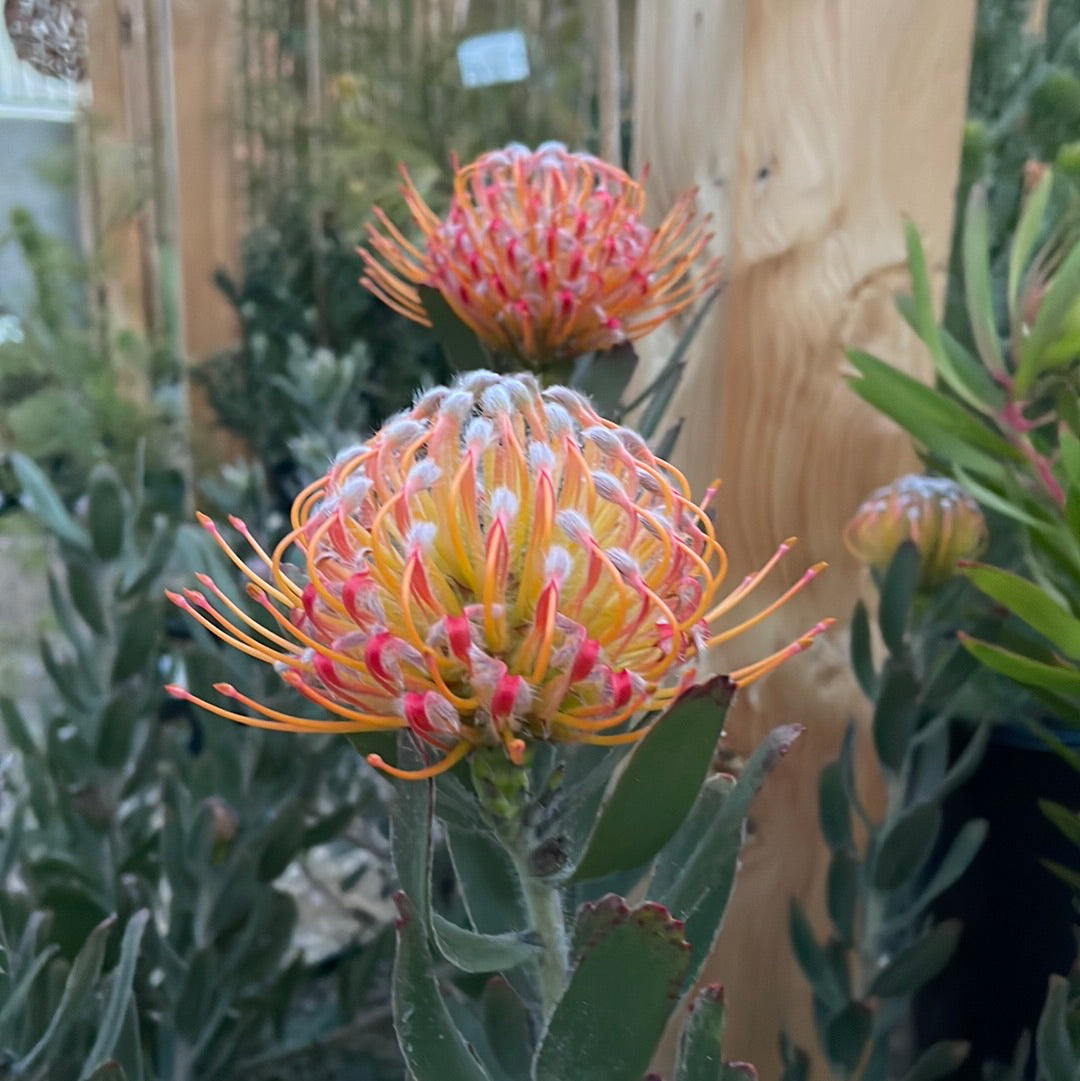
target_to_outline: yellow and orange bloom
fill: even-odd
[[[421,324],[430,324],[417,288],[425,285],[439,291],[460,319],[490,348],[535,368],[640,338],[718,284],[718,263],[694,269],[709,240],[705,220],[696,219],[693,191],[682,197],[655,231],[644,224],[645,195],[641,185],[620,169],[588,154],[569,152],[562,144],[546,143],[534,151],[516,144],[484,155],[455,171],[451,204],[445,218],[438,217],[422,199],[405,170],[402,193],[422,237],[413,245],[379,209],[375,211],[382,228],[369,227],[369,250],[359,251],[367,269],[362,284],[396,311]]]
[[[559,386],[542,391],[532,375],[504,376],[478,371],[424,394],[365,443],[340,454],[327,475],[300,494],[292,510],[292,531],[268,553],[239,520],[231,521],[267,569],[261,576],[228,545],[212,521],[201,520],[247,580],[247,592],[269,615],[272,625],[253,619],[204,574],[198,577],[205,590],[169,594],[173,602],[232,647],[274,666],[283,681],[334,717],[308,720],[268,708],[226,683],[215,688],[238,708],[200,701],[178,686],[169,691],[227,718],[268,729],[347,733],[408,728],[436,758],[429,768],[409,776],[430,776],[449,768],[476,747],[501,747],[517,763],[531,740],[614,745],[638,740],[647,729],[645,714],[662,709],[692,682],[705,652],[760,621],[817,575],[824,564],[811,567],[790,591],[739,625],[720,631],[712,627],[753,591],[791,545],[786,541],[768,562],[724,598],[718,597],[727,562],[703,503],[693,502],[683,476],[652,453],[638,434],[601,418],[582,395]],[[831,621],[822,621],[783,650],[729,674],[736,686],[750,683],[807,646]],[[403,772],[372,756],[368,760],[396,776]]]
[[[926,590],[942,584],[955,574],[959,561],[976,557],[988,543],[987,525],[978,504],[955,482],[947,478],[910,474],[872,492],[860,505],[844,530],[844,543],[856,558],[876,570],[885,571],[902,542],[912,540],[918,549],[921,561],[920,586]]]

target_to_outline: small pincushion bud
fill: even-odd
[[[858,559],[877,570],[885,570],[900,544],[911,539],[919,550],[921,561],[920,589],[933,589],[954,575],[958,561],[979,555],[987,540],[987,527],[979,506],[954,482],[945,478],[906,475],[891,484],[876,490],[860,505],[844,531],[845,544]]]
[[[238,825],[236,814],[226,802],[219,797],[208,797],[203,801],[203,805],[209,814],[212,838],[215,855],[220,854],[232,841],[235,837]]]

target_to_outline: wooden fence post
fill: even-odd
[[[703,976],[729,988],[728,1056],[754,1062],[765,1079],[778,1076],[778,1034],[783,1029],[803,1048],[816,1053],[808,988],[791,955],[788,939],[788,899],[797,895],[823,930],[826,853],[817,822],[817,774],[833,758],[848,718],[867,713],[848,671],[845,627],[862,579],[840,543],[841,526],[867,491],[916,466],[906,437],[860,402],[844,383],[843,345],[863,347],[914,373],[928,374],[928,359],[893,309],[893,294],[906,288],[902,222],[910,216],[924,234],[939,295],[944,284],[964,114],[974,0],[714,0],[638,0],[635,154],[651,164],[649,202],[659,213],[681,191],[696,185],[717,222],[717,249],[727,260],[729,288],[700,335],[672,413],[687,417],[677,455],[698,492],[717,474],[724,479],[716,514],[735,580],[765,559],[782,538],[798,534],[802,543],[789,561],[787,585],[806,563],[826,558],[831,569],[778,618],[718,660],[724,669],[777,647],[827,614],[842,622],[825,640],[742,697],[728,724],[732,753],[743,755],[779,722],[802,722],[807,735],[771,776],[753,810],[753,830],[719,945]],[[870,756],[864,752],[862,782],[874,788]]]

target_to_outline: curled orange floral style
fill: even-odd
[[[546,143],[534,151],[516,144],[484,155],[455,171],[451,204],[444,219],[433,213],[404,171],[403,195],[422,239],[412,244],[381,210],[375,211],[382,229],[369,227],[369,249],[359,251],[367,269],[362,284],[394,309],[418,323],[430,323],[417,288],[424,286],[438,290],[459,318],[493,350],[533,366],[603,350],[643,336],[718,284],[718,263],[694,269],[709,240],[705,220],[696,219],[694,192],[682,197],[655,231],[644,224],[645,195],[641,185],[620,169],[588,154],[569,152],[562,144]]]
[[[340,454],[327,475],[301,493],[292,509],[292,529],[271,553],[264,550],[239,519],[231,522],[266,568],[257,574],[204,516],[203,523],[247,580],[247,593],[269,614],[271,625],[255,619],[204,574],[198,577],[204,589],[169,594],[174,603],[228,644],[273,666],[284,682],[334,717],[313,719],[279,713],[224,683],[215,689],[238,708],[202,701],[175,685],[170,692],[227,718],[269,729],[348,733],[408,728],[429,749],[435,761],[414,776],[429,776],[449,768],[476,747],[501,747],[518,763],[529,740],[613,744],[633,742],[645,734],[648,714],[664,708],[693,680],[703,654],[763,619],[817,575],[823,565],[812,566],[788,593],[737,625],[720,631],[715,626],[756,588],[791,544],[787,541],[757,573],[720,598],[727,560],[706,510],[712,490],[697,504],[680,472],[653,454],[638,434],[601,418],[583,396],[560,386],[542,391],[532,375],[502,376],[480,370],[422,395],[412,409],[391,419],[368,442]],[[830,621],[824,621],[782,650],[729,674],[736,685],[750,683],[809,645]],[[398,776],[404,772],[372,755],[368,761]]]

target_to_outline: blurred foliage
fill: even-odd
[[[961,574],[995,606],[981,625],[955,615],[960,649],[984,666],[976,682],[985,690],[1004,678],[1028,698],[1015,706],[1012,723],[1034,733],[1080,771],[1076,729],[1080,726],[1080,409],[1080,234],[1076,188],[1049,169],[1030,170],[1014,229],[994,266],[995,220],[992,200],[981,183],[971,189],[959,239],[966,346],[935,319],[921,240],[911,227],[907,234],[913,297],[900,299],[900,311],[925,344],[936,369],[937,387],[927,387],[865,352],[849,351],[856,393],[908,430],[932,470],[951,476],[992,515],[992,531],[1007,538],[1007,559],[990,556],[1003,565],[969,564]],[[1065,981],[1056,977],[1034,1040],[1040,1078],[1063,1078],[1080,1076],[1080,1057],[1075,1041],[1080,1027],[1080,1013]],[[1042,809],[1065,835],[1080,847],[1080,822],[1075,808],[1045,802]],[[1011,1068],[1002,1067],[1002,1077],[1026,1077],[1028,1047],[1022,1043]],[[858,649],[858,634],[852,634],[856,672],[868,666],[869,646]],[[1080,890],[1075,870],[1054,865],[1052,869]],[[970,821],[951,842],[954,848],[979,827]],[[914,814],[912,795],[906,787],[902,794],[903,814]],[[965,708],[959,716],[988,716]]]
[[[300,487],[320,471],[339,444],[365,437],[385,416],[408,405],[417,388],[443,380],[448,369],[427,332],[397,317],[358,285],[361,263],[344,231],[326,220],[315,247],[306,213],[309,206],[300,196],[286,195],[274,225],[257,226],[244,240],[242,275],[237,282],[220,272],[217,283],[236,309],[242,329],[241,345],[216,356],[196,371],[223,426],[243,437],[259,470],[260,515],[285,512]],[[296,444],[306,438],[324,442],[325,455],[318,463]]]
[[[105,342],[102,331],[94,326],[87,304],[87,267],[64,243],[44,233],[28,212],[17,208],[11,214],[3,243],[17,246],[33,282],[33,295],[21,317],[7,316],[0,340],[0,447],[20,450],[42,464],[67,499],[83,491],[93,463],[108,458],[129,472],[133,464],[135,447],[150,425],[147,413],[130,390],[121,391],[118,370],[144,368],[148,359],[146,346],[127,333]]]
[[[982,182],[988,190],[990,256],[996,296],[1002,295],[1009,245],[1018,217],[1028,161],[1054,165],[1061,177],[1080,185],[1080,0],[1049,0],[1044,6],[1029,0],[981,0],[978,4],[967,115],[956,206],[965,207],[972,185]],[[945,325],[952,335],[970,346],[969,330],[965,310],[961,223],[958,213],[950,260]],[[1045,26],[1032,25],[1032,11],[1045,7]]]
[[[219,582],[230,582],[230,571],[203,530],[153,512],[139,477],[129,491],[107,463],[94,467],[79,514],[70,513],[44,473],[27,456],[9,456],[25,508],[37,518],[57,547],[49,569],[49,595],[59,633],[41,640],[42,655],[59,706],[35,717],[2,700],[4,739],[18,757],[6,760],[0,784],[0,1076],[45,1081],[200,1078],[364,1077],[376,1081],[401,1077],[386,1004],[388,852],[379,783],[330,737],[298,741],[202,716],[164,696],[163,681],[181,681],[204,694],[223,675],[249,685],[267,679],[264,667],[217,646],[217,640],[172,615],[160,591],[173,576],[189,578],[191,566],[214,567]],[[310,907],[301,919],[297,902],[330,889],[350,929],[328,943]],[[349,883],[310,879],[307,862],[314,849]],[[349,890],[362,878],[364,907],[349,908]],[[360,1073],[346,1063],[365,1053]]]
[[[957,625],[991,633],[998,621],[995,612],[962,577],[920,593],[920,555],[913,541],[903,542],[884,573],[874,572],[880,595],[876,632],[863,603],[858,604],[851,625],[851,666],[863,692],[873,705],[871,736],[887,794],[885,813],[875,821],[861,803],[855,785],[855,724],[848,726],[839,759],[825,766],[819,781],[820,828],[831,853],[826,890],[830,928],[827,940],[819,943],[799,903],[792,902],[790,934],[795,955],[812,989],[819,1042],[836,1079],[928,1081],[949,1075],[966,1057],[967,1046],[957,1041],[934,1044],[912,1062],[897,1050],[911,996],[946,967],[963,931],[958,921],[934,922],[928,911],[936,898],[966,872],[986,835],[986,822],[973,819],[952,839],[942,836],[943,801],[977,769],[994,724],[1010,720],[1024,700],[1023,693],[985,672],[955,638]],[[784,1043],[785,1081],[804,1077],[808,1060],[800,1050]],[[877,642],[884,646],[884,660],[876,664]]]
[[[396,218],[405,210],[397,191],[397,169],[404,164],[421,192],[437,206],[448,193],[450,155],[466,160],[483,150],[513,141],[537,144],[554,136],[583,147],[593,138],[595,108],[584,13],[575,4],[473,3],[463,26],[435,31],[419,5],[374,4],[362,10],[340,1],[320,7],[320,97],[313,103],[308,79],[309,40],[304,6],[287,0],[246,0],[240,11],[242,83],[237,108],[249,222],[239,276],[218,275],[218,285],[236,309],[242,331],[241,345],[216,356],[198,374],[223,425],[240,436],[252,450],[254,468],[232,470],[258,514],[284,514],[293,495],[326,461],[312,468],[311,432],[325,433],[329,452],[370,432],[387,415],[407,405],[416,389],[445,381],[451,366],[428,331],[396,315],[357,285],[363,268],[355,251],[375,203]],[[531,73],[525,82],[472,89],[463,87],[456,59],[457,42],[470,35],[516,26],[526,31]],[[337,384],[333,405],[313,402],[303,384],[311,371]],[[226,494],[215,484],[211,497]]]

